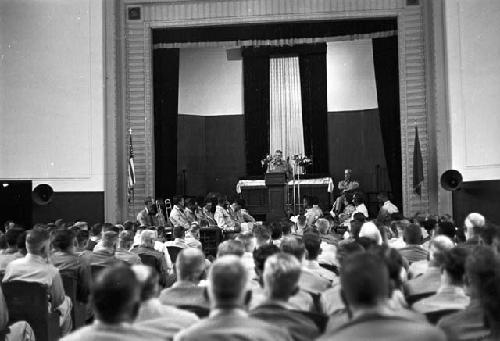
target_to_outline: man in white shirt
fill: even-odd
[[[229,214],[227,209],[228,207],[228,203],[226,199],[221,197],[222,198],[219,198],[214,217],[218,227],[225,231],[230,231],[230,232],[234,231],[237,224],[233,219],[232,221],[230,214]]]
[[[385,193],[379,193],[377,197],[378,200],[381,205],[380,212],[383,212],[389,214],[399,213],[397,206],[392,203],[388,198],[387,194]]]
[[[353,198],[352,200],[355,207],[355,209],[351,216],[351,220],[354,216],[354,214],[358,213],[362,213],[367,219],[369,216],[368,211],[363,199],[362,195],[359,193],[355,193],[353,194]]]
[[[173,206],[172,210],[169,217],[171,222],[175,228],[175,226],[181,226],[185,228],[185,229],[189,229],[190,224],[189,223],[187,218],[184,212],[184,198],[180,196],[174,196],[172,200]]]

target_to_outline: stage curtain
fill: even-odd
[[[400,118],[399,88],[398,65],[398,44],[397,37],[393,37],[372,39],[373,49],[373,55],[380,123],[387,167],[392,193],[392,201],[402,212],[402,172],[401,141]]]
[[[243,64],[244,100],[245,132],[245,147],[247,175],[252,176],[262,175],[264,171],[260,161],[269,150],[269,91],[270,84],[269,77],[269,55],[256,53],[256,48],[242,48]]]
[[[177,193],[177,130],[178,108],[179,66],[179,49],[153,49],[153,83],[154,105],[154,130],[155,152],[155,197],[170,198]]]
[[[299,59],[301,82],[302,104],[302,116],[305,154],[313,159],[313,164],[307,170],[308,173],[328,173],[329,166],[328,157],[328,135],[327,112],[327,85],[326,62],[326,43],[316,44],[309,47],[309,53],[301,53]]]
[[[285,157],[304,154],[304,141],[303,136],[302,113],[301,85],[300,80],[299,60],[298,56],[293,56],[289,57],[284,57],[270,58],[270,153],[272,154],[277,150],[282,150]]]

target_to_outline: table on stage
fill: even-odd
[[[245,199],[249,213],[262,219],[264,219],[269,210],[268,195],[264,179],[251,180],[247,179],[242,179],[237,184],[236,191]],[[323,210],[329,210],[333,201],[333,196],[334,184],[331,177],[321,177],[319,178],[312,178],[295,180],[295,187],[300,183],[300,193],[301,197],[306,196],[312,196],[318,198],[320,206]],[[288,188],[288,204],[293,206],[293,191],[294,181],[290,180],[287,184]],[[297,204],[301,201],[297,198]]]

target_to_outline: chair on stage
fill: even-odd
[[[85,303],[78,301],[77,296],[77,289],[78,285],[77,278],[75,271],[71,270],[61,270],[60,273],[62,280],[65,293],[71,300],[73,305],[71,315],[73,322],[73,331],[84,325],[87,317],[87,308]]]
[[[28,322],[33,329],[37,341],[54,341],[59,339],[61,332],[59,325],[59,314],[56,312],[48,312],[48,296],[47,287],[39,283],[22,281],[10,281],[1,284],[9,312],[10,322],[24,321]]]

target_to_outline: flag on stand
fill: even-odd
[[[129,133],[129,152],[128,173],[128,184],[129,196],[132,191],[133,193],[135,182],[135,175],[134,156],[132,140],[132,132],[130,128]],[[130,201],[130,196],[129,198],[129,203]]]
[[[423,162],[422,157],[418,132],[418,128],[415,126],[415,139],[414,143],[413,162],[413,185],[414,193],[421,195],[422,190],[422,186],[424,178]]]

